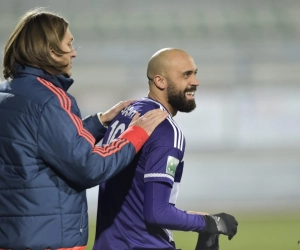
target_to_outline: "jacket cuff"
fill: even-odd
[[[106,131],[107,130],[100,122],[97,114],[90,116],[84,119],[85,128],[93,135],[96,140],[96,144],[97,143],[103,138],[104,134]]]
[[[103,132],[103,131],[105,132],[107,128],[107,126],[103,125],[100,119],[99,118],[98,114],[94,114],[92,117],[93,122],[95,130],[96,129],[99,133],[99,131]]]
[[[149,136],[145,130],[138,126],[131,126],[122,133],[119,137],[127,140],[131,142],[133,145],[135,149],[136,153],[138,152],[145,143],[148,140]]]
[[[100,112],[96,114],[101,125],[107,129],[108,127],[108,125],[107,124],[103,124],[100,118],[100,116],[104,113]]]

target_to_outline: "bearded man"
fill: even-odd
[[[206,213],[180,210],[175,206],[184,165],[185,138],[173,118],[178,112],[190,112],[196,108],[195,95],[199,82],[196,77],[197,67],[192,57],[183,50],[175,48],[165,48],[155,53],[150,59],[147,70],[147,75],[149,86],[148,96],[140,99],[130,105],[119,113],[109,126],[103,140],[104,144],[111,143],[121,133],[126,129],[135,113],[143,114],[148,111],[159,108],[169,113],[168,118],[159,125],[128,167],[111,179],[100,185],[99,190],[96,237],[93,250],[148,249],[176,249],[171,230],[192,231],[212,235],[224,234],[232,238],[237,231],[237,223],[233,216],[224,213],[210,216]]]

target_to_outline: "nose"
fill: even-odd
[[[198,86],[200,83],[195,74],[194,76],[194,80],[193,78],[192,85],[194,86]]]
[[[71,52],[70,56],[71,54],[71,58],[73,58],[77,57],[77,53],[75,49]]]

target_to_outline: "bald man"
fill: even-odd
[[[185,138],[173,118],[178,112],[190,112],[196,108],[195,95],[199,82],[196,76],[197,72],[197,67],[192,57],[183,50],[175,48],[165,48],[155,53],[149,60],[147,71],[147,75],[149,86],[148,96],[140,99],[121,111],[111,123],[103,140],[104,144],[110,143],[122,133],[128,126],[132,117],[138,112],[142,115],[148,111],[158,108],[165,110],[169,113],[169,117],[157,127],[139,153],[128,167],[114,177],[99,186],[99,194],[96,236],[93,250],[150,249],[176,249],[171,230],[202,232],[207,235],[214,234],[224,234],[232,238],[237,230],[237,223],[233,216],[224,213],[210,216],[206,213],[198,212],[188,212],[179,209],[175,206],[184,165],[183,160],[185,148]],[[202,246],[198,244],[197,249],[201,249]]]

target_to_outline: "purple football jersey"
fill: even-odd
[[[185,147],[185,139],[183,134],[176,124],[171,115],[158,126],[145,144],[135,157],[129,166],[109,180],[103,183],[99,187],[99,193],[96,236],[94,250],[149,249],[175,249],[171,231],[163,228],[151,227],[145,223],[143,207],[144,205],[144,183],[149,182],[162,182],[172,186],[172,190],[169,200],[170,203],[175,205],[179,189],[183,168],[183,159]],[[120,112],[117,116],[111,123],[102,142],[103,144],[107,144],[120,135],[128,126],[137,111],[142,115],[151,110],[159,108],[166,110],[161,103],[146,97],[135,102]]]

